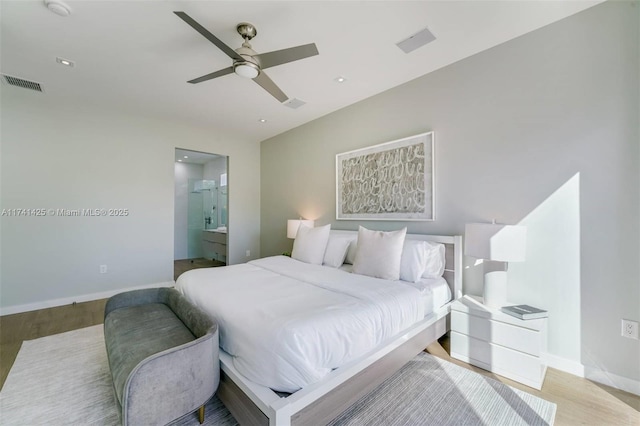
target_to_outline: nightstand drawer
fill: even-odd
[[[451,356],[464,361],[536,388],[540,389],[546,370],[546,366],[542,364],[540,358],[474,338],[452,331],[451,336]]]
[[[533,330],[486,318],[484,318],[453,310],[451,313],[451,329],[461,334],[472,336],[476,339],[507,347],[514,350],[537,356],[541,356],[541,347],[545,346],[541,342],[542,334]]]

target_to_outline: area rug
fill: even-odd
[[[95,326],[24,342],[11,369],[0,394],[0,425],[48,425],[52,426],[85,425],[120,425],[104,341],[103,325]],[[215,396],[205,407],[205,426],[234,426],[238,424],[221,402]],[[196,413],[191,413],[172,424],[181,426],[200,426]]]
[[[504,384],[496,380],[471,371],[426,353],[421,353],[408,363],[403,368],[373,391],[362,398],[329,425],[360,425],[393,426],[416,425],[498,425],[502,426],[531,425],[553,425],[557,405]]]
[[[332,425],[552,425],[555,417],[556,405],[425,353],[421,353],[398,372],[336,419]],[[24,342],[0,394],[0,425],[119,425],[119,419],[113,393],[104,344],[102,325]],[[206,406],[205,426],[237,426],[236,420],[215,396]],[[176,421],[175,426],[199,425],[196,414],[192,413]]]

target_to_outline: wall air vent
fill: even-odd
[[[3,84],[20,87],[23,88],[33,90],[40,92],[44,92],[44,91],[40,83],[35,82],[15,77],[3,74],[1,74],[1,80]]]

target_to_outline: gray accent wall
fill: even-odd
[[[463,234],[465,223],[492,221],[529,226],[528,262],[510,267],[509,299],[536,304],[549,310],[549,353],[552,364],[577,374],[582,373],[621,388],[633,389],[640,381],[640,341],[621,337],[621,318],[640,320],[640,226],[639,77],[640,73],[639,38],[640,7],[637,2],[607,2],[434,72],[262,142],[261,147],[261,254],[265,256],[290,251],[293,241],[286,239],[286,220],[301,217],[316,220],[316,225],[331,223],[333,229],[356,229],[360,224],[374,229],[391,230],[406,226],[412,233]],[[335,221],[335,154],[428,131],[435,131],[436,220],[432,222]],[[471,259],[466,259],[465,292],[480,295],[483,277]],[[357,76],[352,76],[342,90],[357,82]]]

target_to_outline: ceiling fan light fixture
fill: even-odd
[[[249,62],[242,62],[234,64],[234,72],[241,77],[248,78],[252,79],[258,76],[260,71],[257,65]]]
[[[234,61],[233,65],[188,81],[191,84],[200,83],[233,73],[253,81],[281,103],[290,101],[287,95],[262,70],[276,66],[318,55],[318,49],[314,43],[258,54],[251,47],[249,40],[256,36],[257,30],[253,25],[245,22],[238,24],[237,30],[244,40],[241,47],[234,50],[197,22],[183,11],[174,11],[174,14],[184,21]],[[287,106],[292,107],[291,102]]]
[[[61,1],[57,0],[44,0],[45,6],[52,12],[60,16],[65,17],[69,16],[71,13],[70,7]]]

